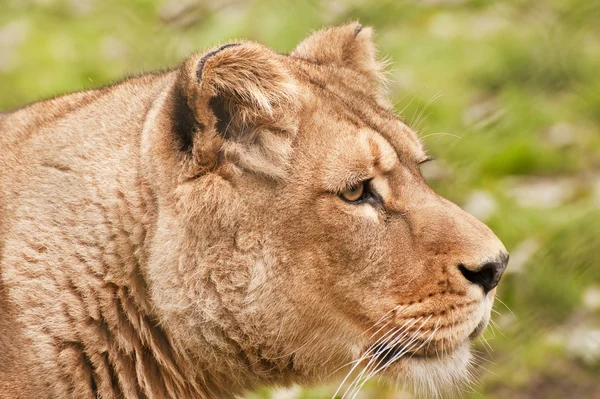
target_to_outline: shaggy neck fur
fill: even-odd
[[[14,126],[2,140],[4,174],[0,175],[1,199],[11,205],[0,208],[0,232],[10,240],[1,240],[0,303],[5,312],[0,323],[10,332],[11,342],[0,341],[0,381],[12,397],[40,397],[44,391],[51,397],[126,398],[227,398],[258,385],[311,381],[333,371],[316,365],[322,363],[322,353],[331,353],[330,360],[347,361],[346,344],[336,343],[336,318],[302,314],[302,304],[277,292],[275,274],[285,253],[255,219],[231,183],[246,169],[261,168],[272,178],[280,176],[292,140],[281,133],[296,130],[290,119],[293,114],[270,109],[274,116],[255,128],[260,140],[243,137],[244,149],[233,138],[225,145],[218,134],[196,133],[190,152],[182,151],[175,124],[173,95],[177,92],[177,72],[134,79],[105,89],[61,97],[3,116],[0,126]],[[75,142],[58,132],[69,124],[86,126]],[[222,156],[236,160],[238,166],[226,165],[214,171],[216,148],[221,148]],[[62,149],[52,157],[44,157],[44,150],[52,145]],[[279,149],[280,157],[263,156],[265,148]],[[26,167],[13,159],[40,159]],[[308,324],[306,329],[297,330],[295,320],[301,318]],[[19,200],[22,192],[32,192],[31,197]],[[252,115],[248,114],[237,123],[245,124]],[[278,303],[277,310],[267,311],[272,303]],[[110,113],[110,122],[101,116]]]
[[[88,140],[84,145],[73,145],[65,141],[64,153],[53,159],[41,159],[37,167],[46,182],[31,181],[31,171],[17,165],[4,165],[9,174],[2,175],[2,198],[6,201],[17,199],[30,184],[38,184],[36,198],[24,198],[25,204],[37,199],[37,207],[14,205],[0,209],[2,236],[15,238],[2,241],[0,297],[3,313],[0,323],[3,330],[13,332],[11,341],[0,340],[0,397],[41,397],[116,398],[120,397],[199,398],[227,397],[248,383],[248,376],[241,372],[258,359],[252,351],[239,345],[246,338],[236,323],[234,310],[224,307],[222,297],[237,297],[236,290],[248,286],[249,276],[238,275],[239,281],[224,281],[231,277],[215,274],[208,268],[194,274],[199,265],[222,261],[199,255],[220,249],[233,255],[233,262],[253,250],[234,238],[236,226],[229,226],[220,233],[216,225],[195,231],[193,226],[168,226],[158,210],[161,204],[167,214],[173,208],[158,202],[155,184],[147,178],[141,148],[144,138],[141,132],[159,92],[173,83],[172,74],[131,80],[109,89],[55,99],[43,107],[56,113],[54,125],[37,127],[39,120],[24,117],[22,111],[3,117],[2,123],[21,124],[2,138],[3,150],[10,150],[4,161],[13,156],[25,159],[41,151],[51,141],[61,147],[61,139],[53,138],[53,130],[75,118],[87,124]],[[170,295],[170,292],[152,292],[147,283],[161,267],[179,268],[179,279],[168,282],[182,289],[166,302],[167,318],[158,317],[153,296]],[[193,347],[185,339],[175,344],[170,330],[179,331],[170,315],[190,312],[200,315],[194,320]],[[111,126],[94,122],[95,112],[89,105],[117,104]],[[170,253],[152,253],[152,242],[173,239]],[[97,145],[112,149],[97,156],[92,147]],[[112,135],[94,136],[95,129],[109,129]],[[58,255],[61,267],[41,268],[43,264],[55,264]],[[243,306],[242,296],[227,303]],[[203,351],[191,354],[189,349],[202,346]],[[26,138],[32,129],[38,129],[34,137]],[[174,229],[182,233],[178,236],[169,236]],[[192,304],[188,295],[199,295]],[[134,95],[143,86],[144,95]],[[116,101],[127,96],[128,102]]]

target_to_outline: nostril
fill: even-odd
[[[498,285],[507,263],[501,262],[490,262],[483,265],[476,271],[469,270],[468,268],[461,264],[458,267],[462,274],[468,281],[481,286],[486,294]]]

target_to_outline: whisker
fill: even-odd
[[[330,377],[336,373],[343,368],[352,364],[358,364],[371,356],[366,356],[370,351],[370,347],[369,350],[361,355],[358,359],[354,360],[343,365],[339,367],[327,376]],[[373,337],[377,334],[391,322],[394,320],[389,320],[375,332],[369,337],[369,339]],[[376,341],[374,342],[376,343],[394,331],[396,329],[392,329],[385,334]],[[392,311],[397,309],[400,305],[398,305],[389,312],[388,313]],[[362,335],[369,330],[366,330]],[[350,374],[352,371],[350,369]],[[347,374],[346,378],[349,376]]]
[[[419,114],[416,121],[415,121],[414,125],[410,125],[414,126],[416,130],[420,122],[423,115],[423,114],[432,103],[442,95],[442,94],[441,90],[440,92],[436,93],[425,105]]]
[[[418,111],[421,104],[421,100],[419,97],[417,105],[413,114],[410,121],[409,126],[411,126],[413,125],[412,121],[413,122],[416,116]]]
[[[413,97],[402,109],[403,110],[398,111],[398,114],[401,115],[403,114],[406,109],[410,106],[415,99],[417,97]],[[403,98],[398,101],[399,102],[405,98]]]
[[[437,326],[436,327],[432,332],[431,331],[430,337],[425,340],[423,344],[417,350],[423,347],[424,344],[427,343],[427,348],[429,348],[429,346],[433,340],[434,337],[436,333],[439,329],[441,327]],[[411,359],[414,355],[415,353],[414,353],[408,358]],[[439,319],[438,322],[439,324]],[[441,317],[440,318],[441,320]],[[428,349],[427,350],[428,352]]]
[[[364,380],[361,386],[378,373],[386,369],[397,360],[404,355],[410,351],[411,352],[416,352],[428,343],[428,339],[420,343],[415,341],[420,337],[415,336],[404,348],[401,352],[397,354],[391,359],[382,366],[371,372]],[[414,353],[410,356],[414,356]]]
[[[477,366],[489,373],[497,377],[501,377],[498,374],[488,369],[481,365],[479,365]]]
[[[492,319],[490,319],[490,325],[497,330],[499,334],[503,336],[504,338],[508,338],[507,337],[503,332],[502,329],[498,324],[497,322]]]
[[[407,330],[402,334],[394,339],[393,341],[388,343],[387,345],[391,348],[392,348],[396,345],[403,339],[408,335],[406,333],[409,331]],[[374,367],[379,367],[379,366],[384,359],[385,358],[381,358],[375,365]],[[417,330],[414,334],[413,332],[413,336],[419,331]],[[409,343],[411,342],[413,338],[412,337],[410,341],[409,339]]]
[[[483,335],[482,335],[479,340],[484,346],[487,352],[490,357],[492,356],[491,353],[493,350],[493,349],[489,343],[487,341]]]
[[[354,360],[354,364],[345,377],[339,385],[336,391],[333,396],[333,399],[337,395],[344,384],[350,376],[355,369],[360,365],[360,363],[370,357],[371,352],[375,351],[375,345],[376,345],[390,334],[395,335],[398,329],[402,330],[402,326],[397,329],[392,329],[385,334],[377,340],[376,340],[374,344],[367,349],[360,358],[355,361]],[[345,395],[349,388],[348,388],[343,396]]]
[[[493,365],[498,365],[490,359],[479,354],[474,351],[472,351],[472,353],[473,357],[474,357],[480,361],[483,362],[489,363]],[[478,365],[479,367],[479,364]]]
[[[439,324],[441,320],[441,316],[439,316],[435,326],[434,333],[439,329]],[[431,339],[427,347],[426,352],[429,353],[429,348],[431,344],[432,341],[433,343],[433,340]],[[433,332],[432,334],[432,339],[433,337]]]
[[[497,297],[495,299],[500,303],[506,307],[509,312],[513,315],[514,319],[518,321],[518,319],[517,317],[509,307],[501,300]]]
[[[401,114],[412,102],[412,99],[400,112],[396,113],[395,110],[395,106],[406,97],[403,97],[397,101],[387,110],[383,116],[383,118],[387,118],[390,115],[395,115],[396,119],[389,120],[381,129],[381,130],[385,130],[390,124],[397,120],[399,120],[403,121]]]
[[[366,382],[368,382],[373,376],[389,367],[392,363],[396,361],[397,359],[410,351],[416,351],[423,347],[427,342],[426,340],[417,347],[413,347],[414,344],[414,339],[412,344],[405,347],[404,351],[397,355],[391,360],[382,366],[372,372],[364,378],[362,383],[355,389],[355,392],[351,399],[354,399],[360,391]],[[417,337],[413,338],[416,339]]]
[[[442,348],[442,355],[441,359],[443,360],[445,353],[445,344],[444,342],[446,341],[442,340],[441,342]]]
[[[397,305],[384,314],[373,326],[364,331],[361,335],[365,334],[369,331],[374,328],[380,323],[384,320],[388,318],[392,315],[392,312],[394,312],[402,305]],[[371,338],[381,330],[381,328],[372,334],[370,338]],[[389,322],[394,320],[389,320],[382,328],[386,326],[385,325],[389,324]]]
[[[381,340],[372,345],[368,352],[373,352],[367,364],[359,374],[355,378],[346,390],[343,397],[346,397],[346,393],[350,392],[351,395],[354,390],[356,386],[362,385],[360,382],[364,375],[371,367],[374,364],[372,363],[377,361],[377,346],[381,344],[389,345],[391,341],[392,342],[396,342],[400,336],[400,338],[404,336],[406,331],[419,321],[422,318],[420,317],[409,323],[406,322],[392,334],[387,336],[385,340]]]
[[[347,398],[346,394],[349,393],[352,395],[356,388],[363,385],[361,381],[365,373],[368,373],[368,370],[372,367],[373,363],[377,361],[377,356],[376,352],[378,344],[384,344],[388,345],[392,342],[396,342],[400,338],[406,335],[405,332],[406,331],[419,321],[423,317],[419,317],[411,322],[410,323],[406,322],[392,334],[387,336],[385,340],[381,340],[372,345],[368,352],[374,353],[370,356],[370,359],[361,372],[357,375],[353,381],[349,386],[344,393],[343,398]]]
[[[432,315],[430,315],[427,319],[423,321],[419,327],[413,334],[411,339],[407,342],[402,350],[397,354],[393,356],[391,360],[390,360],[384,364],[383,368],[386,368],[391,364],[410,350],[412,350],[413,349],[408,347],[413,344],[419,337],[419,333],[423,326],[431,319]],[[377,373],[381,368],[374,372]]]
[[[441,135],[446,136],[450,136],[459,139],[463,138],[462,137],[455,134],[443,132],[439,132],[437,133],[433,133],[420,137],[421,140],[423,140],[428,137]]]

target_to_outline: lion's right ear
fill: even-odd
[[[196,54],[187,59],[179,70],[177,80],[170,97],[171,118],[174,132],[180,144],[181,150],[188,152],[205,169],[214,169],[220,161],[231,161],[246,169],[261,169],[272,175],[277,175],[276,169],[286,165],[280,165],[289,154],[289,147],[296,129],[295,120],[291,115],[298,105],[297,85],[281,61],[282,56],[264,46],[250,42],[228,44],[202,54]]]

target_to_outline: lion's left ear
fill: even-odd
[[[299,106],[299,90],[294,79],[285,66],[283,56],[264,46],[251,42],[227,44],[204,53],[195,54],[188,58],[180,69],[169,99],[168,111],[173,133],[184,153],[191,154],[195,169],[193,173],[198,175],[215,170],[223,164],[234,164],[245,170],[275,178],[284,176],[291,149],[291,143],[296,132],[297,119],[294,113]]]
[[[352,69],[367,75],[374,80],[380,81],[383,64],[377,60],[375,46],[372,40],[373,32],[372,28],[362,26],[357,22],[317,31],[301,42],[291,54],[292,56],[308,60],[318,64],[329,64]]]

